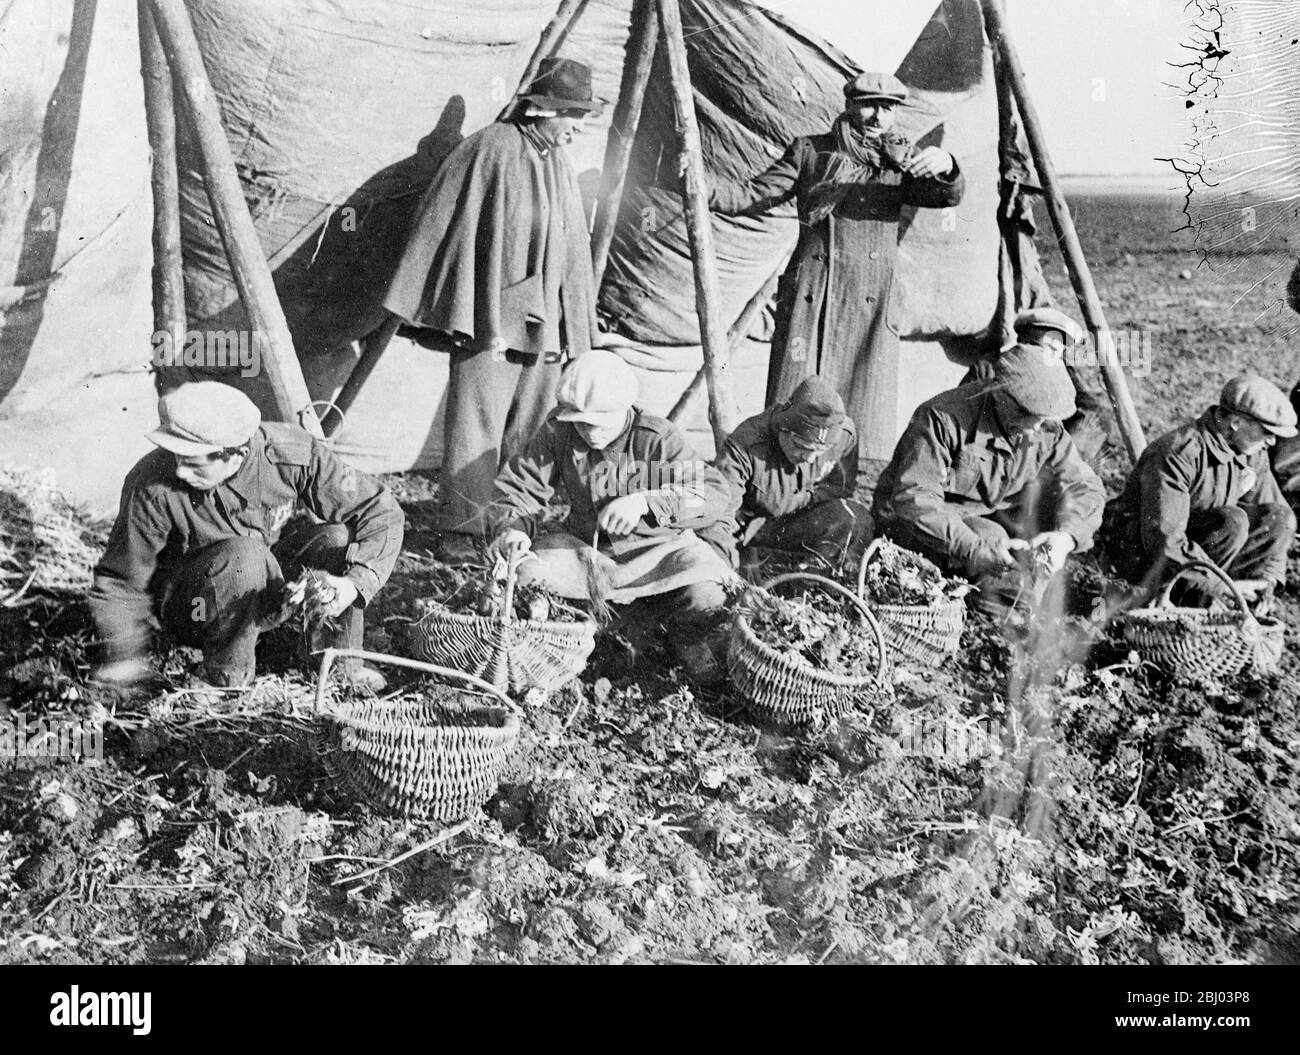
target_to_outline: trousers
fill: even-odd
[[[763,518],[757,526],[752,520],[747,527],[745,548],[753,547],[803,553],[812,551],[837,567],[868,545],[874,536],[874,521],[867,505],[852,499],[835,499],[816,504],[781,517]]]
[[[209,681],[221,685],[245,685],[255,674],[255,649],[259,633],[273,623],[279,610],[286,578],[295,578],[306,567],[340,575],[344,572],[347,550],[351,540],[349,527],[339,524],[312,524],[289,530],[272,550],[261,539],[238,536],[224,539],[190,553],[165,575],[158,616],[165,630],[181,644],[201,648]],[[339,630],[319,645],[359,649],[363,637],[363,610],[358,602],[339,617]]]
[[[485,532],[484,513],[494,497],[494,484],[499,468],[526,445],[554,406],[561,365],[514,352],[498,353],[458,350],[451,352],[437,525],[441,531],[479,536]]]

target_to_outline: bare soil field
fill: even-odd
[[[311,677],[292,672],[293,641],[267,639],[265,673],[247,696],[209,698],[186,677],[181,653],[164,656],[165,686],[150,697],[123,702],[88,686],[90,619],[76,590],[36,589],[0,612],[0,698],[29,722],[66,715],[104,724],[103,763],[0,758],[0,962],[124,963],[659,962],[788,963],[1259,963],[1300,961],[1300,732],[1295,630],[1289,630],[1281,676],[1229,685],[1179,683],[1135,661],[1090,614],[1105,574],[1087,558],[1073,572],[1075,603],[1013,642],[986,624],[969,623],[957,660],[938,671],[898,668],[889,695],[827,727],[782,732],[754,723],[731,693],[694,690],[663,651],[643,657],[633,673],[618,648],[601,644],[581,680],[527,708],[520,741],[496,795],[468,825],[455,827],[387,818],[339,790],[320,765],[312,722]],[[1250,367],[1288,386],[1300,373],[1283,287],[1294,257],[1285,245],[1248,257],[1199,257],[1181,223],[1177,196],[1079,193],[1073,203],[1112,327],[1151,332],[1151,374],[1132,383],[1150,437],[1201,412],[1230,374]],[[393,481],[409,515],[407,548],[368,620],[367,646],[401,654],[420,599],[446,591],[449,574],[432,559],[430,481],[413,475]],[[1053,253],[1047,271],[1063,303],[1070,287]],[[1294,583],[1282,602],[1293,626],[1300,606]],[[1114,484],[1125,462],[1113,451],[1104,468]]]

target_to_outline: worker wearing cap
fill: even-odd
[[[599,113],[603,104],[593,96],[591,67],[571,58],[547,57],[506,118],[468,135],[442,163],[422,202],[412,232],[383,304],[391,313],[429,333],[432,342],[451,350],[437,519],[441,535],[436,554],[451,564],[473,560],[499,466],[528,441],[552,407],[563,361],[588,351],[597,333],[596,295],[587,222],[577,176],[567,152],[587,117]]]
[[[403,538],[404,515],[390,492],[376,480],[347,466],[323,444],[296,426],[261,421],[258,409],[241,391],[216,381],[184,384],[160,398],[160,426],[147,436],[158,448],[139,461],[126,478],[118,516],[95,574],[89,602],[105,654],[98,676],[108,683],[131,683],[148,673],[144,657],[155,620],[181,643],[203,649],[206,680],[217,686],[243,686],[254,676],[254,651],[258,633],[280,617],[284,578],[304,567],[319,568],[336,595],[328,615],[338,620],[339,632],[320,646],[361,647],[363,607],[371,601],[393,569]],[[360,688],[379,689],[384,681],[377,671],[347,662],[344,673]],[[309,527],[295,517],[303,512],[316,518]]]
[[[1116,568],[1130,581],[1154,587],[1191,561],[1209,561],[1243,584],[1243,590],[1261,611],[1268,609],[1274,590],[1285,581],[1287,553],[1296,532],[1296,520],[1270,467],[1269,451],[1279,439],[1297,436],[1297,415],[1283,391],[1259,376],[1240,376],[1225,384],[1218,402],[1195,421],[1165,434],[1147,447],[1132,470],[1122,493],[1107,506],[1105,539]],[[1202,604],[1227,597],[1227,588],[1217,578],[1197,572],[1188,574],[1183,600]]]
[[[778,288],[776,325],[766,403],[770,406],[786,400],[806,376],[817,375],[843,394],[850,417],[863,429],[869,422],[892,420],[896,407],[897,335],[887,323],[887,309],[898,253],[898,224],[904,207],[943,208],[958,205],[964,193],[964,178],[951,154],[936,145],[920,149],[893,131],[897,106],[906,100],[910,91],[897,77],[882,73],[862,73],[844,85],[845,108],[828,133],[794,139],[780,160],[745,184],[718,183],[711,190],[710,207],[726,216],[764,213],[794,199],[801,224],[798,244]]]
[[[1075,392],[1076,411],[1064,424],[1084,460],[1092,464],[1107,439],[1105,408],[1093,376],[1086,375],[1080,368],[1080,349],[1086,347],[1086,335],[1081,327],[1063,311],[1049,307],[1033,307],[1018,313],[1013,324],[1017,343],[1049,349],[1062,359]],[[994,375],[993,360],[983,360],[970,371],[969,380],[984,380]],[[1088,355],[1089,362],[1095,362],[1095,357]]]
[[[725,598],[724,584],[732,580],[732,495],[721,473],[698,457],[677,427],[636,407],[637,383],[632,369],[614,353],[595,349],[568,365],[558,390],[558,404],[524,450],[504,466],[496,481],[497,498],[488,512],[493,556],[533,552],[539,559],[521,564],[520,582],[540,581],[561,596],[591,601],[589,568],[594,542],[596,566],[609,589],[601,599],[612,604],[636,604],[635,618],[661,621],[675,639],[683,659],[700,676],[716,674],[717,662],[690,650],[721,620]],[[563,531],[538,537],[543,514],[557,493],[570,504]]]
[[[1085,464],[1061,423],[1075,412],[1073,387],[1060,359],[1044,349],[1026,345],[1010,349],[996,361],[994,378],[941,393],[918,407],[877,487],[874,510],[878,529],[902,545],[929,557],[946,573],[968,578],[978,587],[974,604],[987,614],[1002,614],[1020,592],[1023,577],[1017,568],[1019,553],[1040,557],[1053,574],[1061,571],[1069,554],[1089,550],[1102,518],[1104,491],[1098,476]]]
[[[738,499],[737,540],[745,563],[753,564],[763,549],[815,555],[838,569],[872,539],[873,523],[868,507],[854,499],[858,463],[857,434],[838,393],[819,377],[804,380],[788,401],[743,421],[728,438],[716,463]]]

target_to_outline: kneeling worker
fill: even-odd
[[[932,398],[917,409],[879,483],[874,506],[877,528],[900,544],[933,560],[945,573],[965,577],[977,586],[975,606],[991,616],[1005,613],[1020,592],[1017,552],[1041,559],[1053,575],[1061,571],[1069,554],[1088,550],[1102,519],[1104,492],[1100,479],[1083,461],[1061,422],[1076,413],[1073,387],[1060,357],[1048,349],[1018,344],[996,359],[994,378],[961,386]]]
[[[716,657],[703,643],[725,614],[725,583],[732,581],[732,501],[728,485],[719,472],[697,456],[677,427],[636,407],[637,383],[633,369],[611,351],[591,350],[570,363],[560,382],[557,407],[523,450],[503,467],[496,480],[497,497],[486,513],[494,537],[488,553],[508,558],[532,550],[538,559],[521,564],[519,583],[539,582],[563,597],[611,604],[637,603],[633,618],[662,622],[691,673],[709,679],[720,673]],[[541,517],[556,493],[570,503],[563,531],[536,538]],[[592,597],[592,561],[601,596]]]
[[[338,632],[317,644],[360,648],[364,607],[389,578],[403,541],[404,515],[391,493],[378,481],[349,467],[306,431],[290,424],[262,422],[257,408],[241,391],[216,381],[184,384],[160,398],[160,427],[147,436],[159,448],[143,458],[126,477],[119,513],[95,575],[89,602],[106,658],[96,675],[101,681],[128,685],[148,673],[144,656],[155,619],[181,643],[203,649],[206,680],[217,686],[245,686],[253,677],[258,633],[281,618],[285,577],[308,567],[321,569],[335,599],[325,614],[338,621]],[[379,672],[352,662],[343,664],[344,675],[357,687],[378,691],[384,684]],[[289,522],[303,510],[321,521],[293,529]]]
[[[1297,436],[1297,414],[1284,393],[1262,377],[1242,376],[1227,382],[1217,403],[1195,421],[1162,436],[1147,447],[1129,476],[1125,490],[1106,507],[1106,544],[1118,571],[1132,582],[1155,587],[1190,561],[1209,561],[1235,579],[1261,615],[1271,606],[1273,591],[1285,581],[1287,552],[1296,533],[1296,520],[1270,467],[1269,450],[1279,439]],[[1230,599],[1228,588],[1216,577],[1195,571],[1184,578],[1183,601],[1199,604]]]
[[[853,499],[857,476],[858,442],[853,422],[846,416],[841,396],[824,380],[814,377],[803,380],[785,404],[769,409],[742,422],[729,437],[716,463],[740,502],[736,519],[743,560],[757,550],[768,549],[816,554],[838,569],[872,540],[873,522],[867,506]]]

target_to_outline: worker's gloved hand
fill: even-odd
[[[325,574],[319,575],[333,591],[333,598],[327,606],[323,609],[322,614],[327,618],[336,618],[349,608],[358,598],[358,589],[354,582],[349,578]]]
[[[91,679],[100,684],[116,688],[127,688],[148,677],[151,671],[147,662],[141,656],[104,663],[95,670]]]
[[[950,153],[938,147],[928,147],[916,152],[902,166],[904,173],[917,178],[931,178],[948,174],[955,168],[955,160]]]
[[[1060,531],[1051,531],[1038,534],[1030,542],[1031,549],[1037,555],[1041,555],[1053,574],[1059,573],[1064,567],[1068,557],[1075,548],[1075,541],[1069,533]]]
[[[633,532],[642,518],[647,515],[649,508],[645,495],[633,494],[617,498],[607,504],[599,515],[597,522],[599,528],[608,535],[615,537],[627,535]]]
[[[986,543],[982,550],[971,563],[972,573],[977,577],[1004,574],[1017,564],[1017,553],[1028,550],[1029,545],[1026,541],[1015,539],[1004,539],[996,542]]]
[[[1271,612],[1275,602],[1275,585],[1271,580],[1259,579],[1235,580],[1236,586],[1246,601],[1252,613],[1257,617],[1266,616]]]
[[[514,560],[528,551],[531,547],[531,540],[525,532],[515,529],[509,529],[496,536],[488,546],[487,555],[490,561],[494,562],[499,560],[508,561]]]

